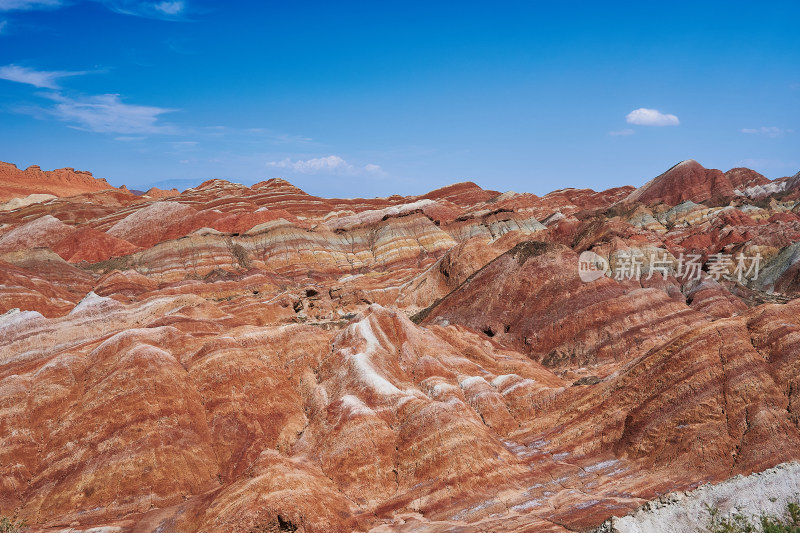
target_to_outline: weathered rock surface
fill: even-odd
[[[727,481],[714,485],[709,484],[689,492],[670,493],[644,505],[628,516],[611,519],[596,530],[596,533],[696,533],[705,532],[712,519],[709,509],[717,510],[720,518],[732,519],[734,515],[746,516],[752,523],[758,523],[762,515],[784,519],[787,503],[797,503],[800,492],[800,464],[794,462],[781,464],[773,468],[748,476],[737,476]]]
[[[36,179],[66,182],[72,189],[0,209],[0,515],[18,512],[37,531],[302,531],[528,531],[559,532],[594,529],[610,516],[622,516],[655,497],[800,459],[798,420],[800,381],[800,218],[793,178],[771,181],[748,169],[708,170],[689,160],[640,188],[562,189],[541,197],[525,193],[487,191],[468,181],[418,196],[363,199],[319,199],[277,178],[250,187],[215,179],[183,192],[152,190],[140,195],[104,186],[83,173],[29,171]],[[638,271],[583,282],[577,266],[582,252],[593,252],[613,270],[635,255]],[[738,276],[734,266],[738,255],[760,258],[758,275]],[[699,265],[691,280],[676,270],[691,257]],[[711,268],[714,257],[732,261],[725,270]],[[28,174],[6,165],[4,172]]]
[[[660,345],[673,335],[704,323],[706,318],[690,310],[684,302],[672,299],[663,291],[653,288],[629,287],[605,276],[591,283],[582,282],[578,273],[578,255],[571,249],[563,245],[534,241],[525,241],[484,267],[426,313],[424,324],[463,324],[523,353],[550,367],[580,367],[608,362],[624,362]]]

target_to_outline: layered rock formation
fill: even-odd
[[[749,189],[753,191],[771,182],[762,175],[749,169],[735,168],[725,173],[715,169],[707,169],[694,160],[687,160],[676,165],[630,194],[627,199],[631,201],[636,201],[649,205],[660,203],[676,205],[688,200],[696,202],[705,202],[710,201],[725,202]]]
[[[104,179],[95,179],[89,171],[77,171],[73,168],[63,168],[50,171],[44,171],[38,166],[34,165],[22,170],[10,163],[0,162],[0,204],[16,198],[16,202],[0,206],[0,211],[18,207],[27,203],[40,202],[47,199],[44,195],[60,197],[95,191],[99,191],[114,188]]]
[[[799,458],[800,291],[800,216],[792,178],[771,181],[748,169],[709,170],[689,160],[638,189],[562,189],[541,197],[526,193],[488,191],[467,182],[419,196],[364,199],[316,198],[280,179],[248,187],[215,179],[180,193],[151,190],[142,195],[95,189],[35,202],[19,201],[0,212],[0,515],[19,514],[37,531],[401,531],[586,531],[661,494],[759,471]],[[588,263],[609,271],[586,279]]]

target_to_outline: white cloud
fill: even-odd
[[[291,135],[283,133],[275,134],[268,132],[271,136],[271,141],[275,144],[305,144],[310,143],[314,140],[312,138],[300,135]]]
[[[677,116],[670,114],[664,114],[655,109],[639,108],[629,113],[626,117],[626,121],[631,124],[645,126],[675,126],[680,124],[679,120]]]
[[[612,136],[629,136],[635,134],[635,130],[628,128],[629,129],[625,129],[614,131],[609,131],[608,134]]]
[[[332,171],[344,169],[351,166],[342,158],[335,155],[330,156],[303,160],[292,161],[288,158],[278,162],[268,162],[267,166],[290,169],[296,172],[305,173],[317,173],[321,171]]]
[[[176,129],[172,126],[159,123],[159,116],[175,110],[149,106],[132,105],[122,102],[119,95],[113,94],[90,96],[77,99],[70,98],[57,93],[42,95],[56,102],[52,108],[44,110],[46,113],[62,121],[70,123],[77,129],[103,133],[113,133],[126,135],[147,134],[167,134],[176,133]]]
[[[185,15],[187,10],[186,2],[184,0],[164,1],[119,0],[101,0],[104,5],[109,9],[117,13],[147,18],[167,19],[171,20],[178,19]]]
[[[293,172],[303,174],[326,174],[349,175],[384,175],[382,168],[378,165],[372,164],[368,164],[362,167],[355,166],[349,163],[339,156],[334,155],[324,157],[314,158],[306,160],[299,160],[293,161],[289,158],[279,161],[273,161],[266,164],[268,167],[286,169]]]
[[[0,0],[0,11],[23,10],[44,9],[58,7],[62,5],[62,0]]]
[[[187,11],[187,0],[95,0],[106,6],[110,10],[122,14],[142,17],[173,20],[181,18]],[[65,5],[65,0],[0,0],[0,11],[54,9]]]
[[[155,9],[167,15],[172,15],[172,16],[180,14],[184,9],[184,1],[164,1],[154,5]]]
[[[6,66],[0,67],[0,79],[32,85],[39,88],[54,89],[59,89],[58,80],[61,78],[86,74],[86,72],[80,71],[68,72],[70,71],[38,71],[33,69],[12,64]]]
[[[784,129],[776,127],[767,127],[763,126],[759,128],[744,128],[740,130],[742,133],[760,135],[773,138],[777,138],[793,132],[793,130],[788,129]]]

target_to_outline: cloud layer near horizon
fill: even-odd
[[[360,167],[352,165],[338,155],[331,155],[329,156],[293,161],[289,158],[279,161],[268,162],[266,166],[273,168],[287,169],[289,171],[301,174],[322,174],[355,175],[382,175],[383,171],[379,165],[369,164]]]
[[[767,137],[776,138],[782,137],[787,134],[793,133],[795,130],[781,128],[772,126],[768,127],[767,126],[763,126],[759,128],[744,128],[740,130],[742,133],[749,134],[758,135]]]

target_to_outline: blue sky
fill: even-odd
[[[710,168],[748,166],[774,178],[800,172],[800,2],[785,2],[415,2],[247,2],[99,0],[0,0],[0,160],[46,168],[72,166],[133,188],[172,185],[184,188],[214,177],[250,184],[272,177],[283,177],[312,193],[328,196],[369,196],[419,193],[457,181],[472,180],[486,188],[543,193],[566,186],[600,189],[626,184],[640,185],[682,159],[694,158]]]

